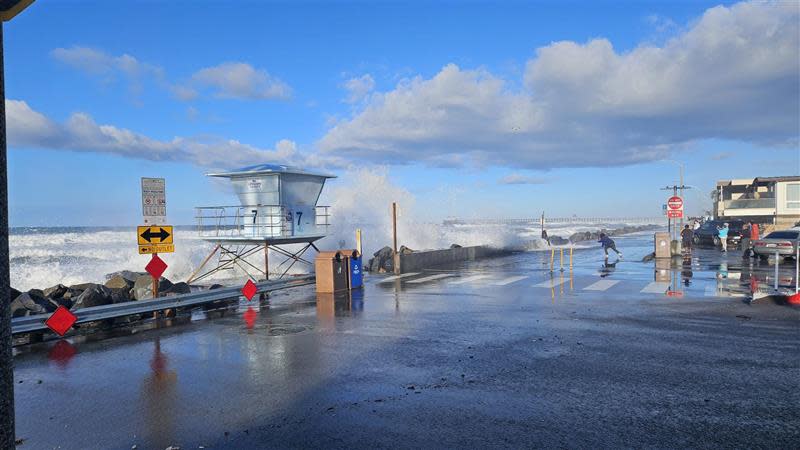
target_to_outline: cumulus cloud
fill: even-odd
[[[187,84],[175,86],[174,91],[177,97],[184,100],[190,100],[198,95],[198,90],[209,89],[215,97],[224,98],[257,100],[272,99],[289,99],[292,94],[292,89],[288,84],[271,75],[266,70],[253,68],[250,64],[239,62],[226,62],[216,66],[204,68],[194,73]]]
[[[800,6],[792,2],[755,2],[710,8],[701,18],[662,45],[643,44],[627,52],[618,52],[607,39],[595,39],[585,43],[562,41],[537,49],[535,57],[527,62],[521,88],[483,69],[466,70],[449,63],[431,78],[416,77],[404,80],[389,92],[371,94],[369,101],[349,118],[337,122],[317,144],[327,154],[392,163],[423,162],[438,165],[495,165],[524,168],[618,166],[662,159],[691,142],[710,138],[736,140],[771,146],[796,146],[800,135]]]
[[[529,184],[532,185],[545,184],[550,182],[549,178],[531,176],[518,173],[511,173],[499,179],[498,184],[515,185]]]
[[[229,168],[264,162],[270,162],[308,167],[328,167],[341,165],[336,160],[328,158],[324,159],[312,154],[301,153],[294,142],[287,140],[278,141],[273,149],[264,149],[234,140],[209,137],[199,138],[175,137],[169,140],[155,139],[133,131],[111,125],[99,125],[92,117],[84,113],[75,113],[62,123],[56,122],[30,107],[24,100],[6,100],[6,112],[9,147],[38,148],[103,153],[146,160],[187,162],[209,168]]]
[[[344,99],[346,103],[356,103],[365,99],[371,91],[372,92],[375,86],[375,82],[373,78],[370,74],[366,74],[359,77],[355,77],[348,80],[343,84],[344,89],[348,92],[348,96]]]

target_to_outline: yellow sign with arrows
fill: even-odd
[[[173,226],[137,226],[137,238],[140,254],[165,253],[169,253],[174,252],[173,237]]]

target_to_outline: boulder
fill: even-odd
[[[105,280],[109,281],[116,277],[120,277],[131,282],[132,285],[139,276],[146,275],[148,274],[145,272],[135,272],[127,270],[123,270],[121,271],[115,272],[105,275]]]
[[[369,270],[374,273],[378,273],[382,269],[390,272],[393,268],[393,251],[391,247],[386,246],[379,250],[373,254],[374,258],[371,259],[369,263]]]
[[[73,302],[72,309],[75,309],[105,305],[112,303],[112,291],[103,285],[93,284],[76,297],[72,299]]]
[[[220,284],[213,284],[207,289],[209,290],[213,290],[217,289],[224,288],[224,286]]]
[[[12,316],[20,307],[26,309],[31,314],[39,314],[50,313],[56,310],[58,304],[50,300],[42,295],[39,290],[33,289],[29,291],[21,294],[12,302]]]
[[[655,252],[651,252],[651,253],[643,257],[642,262],[649,262],[654,260],[655,258]]]
[[[131,298],[135,300],[152,299],[153,297],[152,289],[153,279],[150,275],[142,275],[137,278],[131,291]],[[159,293],[166,292],[173,284],[167,279],[162,276],[159,280],[158,289]]]
[[[410,254],[414,252],[414,250],[402,245],[398,252],[400,254]]]
[[[81,292],[91,287],[97,285],[94,283],[81,283],[83,284],[78,284],[69,286],[69,289],[73,291],[79,291]]]
[[[20,317],[24,317],[30,315],[31,311],[26,308],[19,300],[16,299],[10,303],[11,315],[12,318]]]
[[[570,240],[568,239],[563,238],[559,236],[550,236],[549,241],[551,245],[566,245],[570,243]]]
[[[168,289],[163,292],[166,294],[175,294],[173,295],[182,294],[187,294],[191,292],[191,288],[187,283],[183,282],[179,282],[174,284]]]
[[[135,300],[131,296],[131,289],[118,289],[108,288],[111,292],[111,302],[115,304],[120,303],[132,301]]]
[[[458,244],[451,244],[450,249],[462,248],[462,246]]]
[[[128,279],[121,275],[115,275],[107,281],[106,280],[105,286],[110,289],[124,289],[129,290],[134,287],[135,280],[132,281]]]
[[[15,299],[19,296],[22,292],[12,287],[10,287],[10,294],[9,299],[13,301]]]
[[[69,288],[62,284],[58,284],[58,285],[50,287],[43,290],[43,295],[51,299],[55,299],[62,298]]]

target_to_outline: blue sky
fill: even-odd
[[[709,207],[708,194],[717,179],[800,174],[798,5],[794,4],[741,4],[693,1],[679,2],[236,2],[221,8],[218,2],[90,2],[39,0],[5,27],[5,59],[9,130],[10,221],[13,226],[132,225],[140,222],[139,176],[166,176],[170,221],[191,224],[192,206],[235,203],[234,196],[202,175],[211,169],[269,161],[317,167],[345,176],[360,167],[387,167],[390,182],[413,193],[425,218],[489,215],[505,217],[537,216],[542,209],[553,215],[658,216],[665,196],[658,188],[677,181],[678,166],[663,159],[679,160],[686,165],[686,183],[698,188],[686,197],[690,213]]]

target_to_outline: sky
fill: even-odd
[[[176,224],[192,224],[193,206],[235,204],[231,189],[204,176],[207,172],[269,162],[322,170],[340,176],[329,183],[359,186],[356,178],[366,170],[384,173],[388,182],[411,194],[425,219],[495,217],[573,216],[641,217],[659,215],[667,195],[661,188],[678,182],[680,164],[684,166],[687,213],[696,214],[711,207],[709,193],[719,179],[800,174],[800,5],[796,2],[613,1],[447,2],[229,2],[128,2],[38,0],[4,27],[10,218],[11,226],[133,225],[141,222],[140,177],[166,177],[169,220]]]

